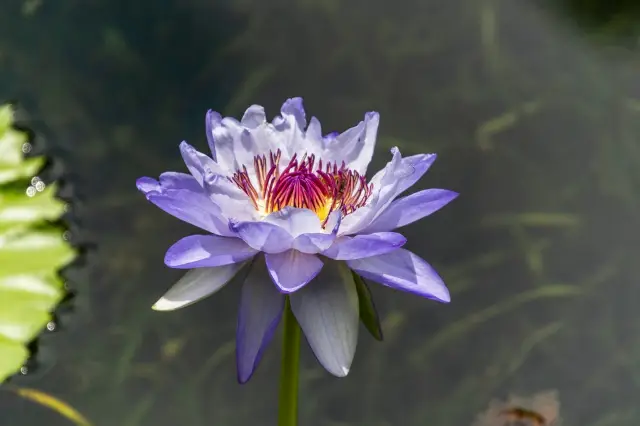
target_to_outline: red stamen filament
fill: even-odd
[[[318,161],[318,166],[315,170],[315,155],[305,156],[299,161],[296,154],[281,172],[279,165],[282,151],[278,150],[275,154],[271,151],[268,158],[264,155],[255,157],[254,161],[256,188],[245,166],[230,178],[248,197],[256,209],[266,214],[278,211],[285,207],[307,208],[315,212],[325,224],[330,213],[338,209],[346,215],[365,205],[373,189],[373,185],[366,182],[366,178],[353,170],[347,169],[344,161],[339,168],[336,163],[327,163],[323,169],[322,160]]]

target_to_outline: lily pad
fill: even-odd
[[[51,222],[60,218],[64,212],[64,202],[56,198],[56,185],[48,185],[34,177],[40,170],[45,162],[44,157],[24,158],[23,149],[28,142],[28,135],[13,127],[13,112],[10,106],[0,106],[0,384],[19,370],[30,355],[25,345],[37,336],[51,319],[51,313],[65,294],[63,283],[57,272],[76,257],[76,251],[64,240],[62,230]]]

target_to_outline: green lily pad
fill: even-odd
[[[374,304],[370,290],[364,279],[352,271],[353,276],[356,286],[359,302],[360,321],[361,321],[369,332],[376,340],[381,341],[383,340],[383,334],[378,314]]]
[[[32,179],[45,163],[44,157],[24,158],[23,147],[28,141],[27,135],[13,127],[13,112],[10,106],[1,106],[0,111],[0,384],[18,371],[30,355],[25,345],[35,338],[51,319],[51,313],[63,297],[65,292],[62,281],[57,272],[76,257],[76,252],[63,238],[63,231],[49,222],[60,218],[64,212],[64,203],[56,197],[56,185],[46,186],[44,182]]]

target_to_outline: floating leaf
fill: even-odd
[[[360,319],[370,333],[376,340],[381,341],[383,340],[383,335],[378,314],[373,301],[370,290],[364,280],[358,275],[352,271],[355,283],[359,301],[359,305]]]
[[[59,219],[64,212],[64,203],[55,197],[56,189],[55,185],[46,186],[41,180],[32,179],[45,163],[44,157],[24,159],[23,151],[28,141],[27,135],[12,127],[12,111],[9,106],[0,107],[0,383],[20,369],[29,355],[25,345],[34,338],[51,319],[50,313],[64,296],[63,283],[56,273],[76,257],[76,252],[62,237],[62,230],[49,222]]]

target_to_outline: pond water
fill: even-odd
[[[640,191],[640,80],[634,5],[617,14],[606,8],[550,8],[545,1],[505,0],[342,1],[166,0],[152,2],[7,0],[0,21],[0,98],[19,101],[34,129],[44,136],[37,148],[51,156],[73,200],[72,232],[78,243],[91,243],[81,263],[64,272],[76,295],[58,314],[58,331],[42,335],[30,373],[12,380],[12,384],[40,389],[68,402],[99,426],[270,425],[276,422],[280,347],[276,338],[251,382],[237,385],[233,352],[239,285],[228,286],[213,297],[182,310],[162,314],[149,308],[182,274],[163,265],[164,250],[194,229],[151,206],[135,188],[135,179],[169,170],[185,171],[177,146],[183,139],[205,151],[204,114],[210,108],[239,118],[249,104],[263,104],[272,118],[287,97],[303,96],[308,115],[318,116],[326,130],[342,130],[356,124],[369,109],[381,112],[378,146],[370,173],[389,161],[389,149],[397,145],[406,155],[437,151],[439,159],[415,188],[451,188],[462,196],[429,218],[402,229],[410,248],[438,269],[452,292],[451,304],[440,304],[372,285],[386,338],[381,344],[362,331],[353,368],[347,379],[334,379],[318,365],[306,343],[302,349],[301,426],[467,426],[495,400],[552,391],[565,426],[636,426],[640,420],[640,327],[638,274]],[[0,395],[0,426],[65,425],[68,421],[37,405],[6,394]]]

